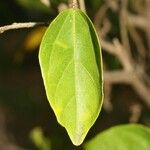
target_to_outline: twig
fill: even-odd
[[[84,12],[86,12],[85,1],[83,0],[78,0],[79,2],[80,9]]]
[[[117,11],[119,9],[118,0],[105,0],[108,7],[112,9],[113,11]]]
[[[107,38],[107,34],[111,31],[112,27],[112,25],[109,19],[107,18],[105,18],[103,22],[103,24],[101,30],[101,37],[105,38],[106,36]]]
[[[127,72],[127,71],[120,70],[118,71],[105,71],[104,74],[104,79],[105,81],[110,83],[115,84],[121,83],[130,84],[132,80],[132,73]]]
[[[130,111],[131,115],[129,119],[129,122],[133,123],[137,123],[139,121],[142,111],[142,106],[138,103],[136,103],[130,106]]]
[[[146,34],[147,32],[147,38],[149,49],[150,47],[150,1],[148,0],[146,0],[146,20],[148,20],[147,25],[148,25],[147,30]]]
[[[145,30],[146,28],[147,30],[148,25],[148,21],[145,17],[144,19],[144,16],[139,15],[135,15],[128,13],[127,18],[129,24],[131,25]]]
[[[127,28],[127,24],[126,19],[127,21],[126,17],[127,19],[127,8],[128,0],[121,0],[121,7],[119,19],[120,23],[120,26],[121,38],[123,45],[126,49],[127,51],[128,49],[128,53],[131,54],[130,46],[129,41]]]
[[[76,0],[70,0],[68,1],[69,3],[69,7],[72,8],[78,8],[78,1]]]
[[[64,10],[68,8],[68,5],[64,3],[60,3],[58,6],[58,11],[61,12]]]
[[[94,23],[97,28],[99,28],[99,24],[100,25],[102,20],[106,14],[107,11],[109,7],[108,6],[104,4],[104,5],[101,6],[97,12],[94,19]]]
[[[136,57],[138,57],[141,64],[143,64],[146,57],[146,49],[144,45],[143,40],[140,35],[136,30],[134,27],[130,26],[129,28],[129,32],[136,45],[137,51],[138,55],[137,53],[138,56]]]
[[[113,43],[115,44],[111,44],[111,43],[106,41],[106,40],[101,39],[101,43],[103,50],[104,50],[114,55],[116,55],[119,60],[122,64],[125,70],[132,70],[131,65],[131,60],[128,55],[127,53],[119,43],[120,42],[116,39],[115,38]]]
[[[144,83],[141,79],[138,78],[138,75],[135,74],[134,78],[131,83],[133,87],[137,93],[137,94],[143,98],[142,100],[146,103],[149,108],[150,106],[150,91],[149,93],[150,89],[150,88],[146,87]]]
[[[113,84],[109,82],[108,83],[105,79],[104,86],[104,96],[105,94],[104,106],[103,106],[104,108],[107,112],[111,112],[113,110],[113,106],[111,100],[112,86]]]
[[[143,82],[139,79],[136,73],[134,72],[125,71],[121,70],[122,71],[117,71],[111,72],[113,71],[104,72],[104,80],[113,84],[115,84],[122,83],[131,85],[133,88],[142,99],[144,103],[146,103],[150,108],[150,92],[149,94],[150,89],[145,86]]]
[[[40,22],[28,22],[24,23],[13,23],[13,24],[0,27],[0,34],[5,32],[6,31],[16,29],[28,28],[32,28],[38,26],[48,26],[48,23]]]

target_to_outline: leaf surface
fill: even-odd
[[[94,123],[100,111],[102,103],[103,96],[102,79],[102,64],[101,53],[99,44],[97,36],[94,28],[90,20],[84,13],[77,9],[68,9],[59,14],[53,22],[51,23],[44,36],[40,47],[39,58],[42,74],[46,91],[47,96],[50,104],[54,112],[59,123],[64,127],[65,127],[74,145],[80,145],[83,141],[86,135],[90,128]]]
[[[121,125],[114,127],[111,128],[101,133],[91,140],[86,144],[85,145],[85,150],[149,150],[150,148],[150,129],[141,125],[132,124],[130,125]]]

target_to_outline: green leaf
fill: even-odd
[[[39,127],[35,127],[30,133],[30,137],[32,141],[38,149],[39,150],[51,150],[50,138],[49,140],[48,138],[44,136],[43,130]]]
[[[49,8],[40,1],[42,0],[16,0],[18,4],[24,7],[29,9],[36,10],[48,13],[50,12],[50,8]]]
[[[120,125],[109,129],[101,133],[94,138],[86,144],[85,145],[85,150],[149,150],[150,148],[150,129],[141,125],[131,124],[129,125]]]
[[[53,22],[51,23],[44,36],[40,47],[39,58],[41,69],[47,96],[50,104],[54,112],[59,123],[64,127],[65,127],[74,145],[80,145],[83,141],[87,133],[91,127],[94,123],[98,116],[101,108],[103,96],[102,77],[102,64],[101,53],[99,44],[97,36],[94,28],[91,22],[87,16],[82,12],[78,9],[68,9],[59,14]]]

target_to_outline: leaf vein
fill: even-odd
[[[73,57],[68,63],[66,67],[64,69],[57,83],[57,85],[55,91],[54,98],[56,98],[56,96],[57,90],[61,80],[62,79],[65,72],[67,70],[73,59]]]
[[[54,39],[54,43],[55,43],[55,42],[58,38],[64,26],[65,22],[66,22],[69,15],[69,13],[66,17],[66,18],[63,23],[57,35],[56,36],[55,41]],[[50,65],[52,54],[52,53],[54,50],[54,46],[55,44],[52,44],[52,48],[49,59],[49,66],[52,66]],[[50,67],[48,69],[47,76],[47,78],[50,71]]]
[[[64,112],[66,108],[67,108],[72,99],[76,96],[74,95],[73,94],[69,100],[68,100],[66,105],[64,106],[63,111]],[[64,114],[64,113],[63,114],[62,112],[62,118]]]
[[[80,62],[80,64],[84,69],[87,73],[93,82],[94,85],[97,89],[97,85],[95,81],[90,73],[84,65]]]

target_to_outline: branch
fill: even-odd
[[[148,20],[147,25],[147,38],[149,49],[150,47],[150,1],[148,0],[146,0],[146,7],[147,5],[146,10],[146,20]]]
[[[133,64],[131,59],[127,52],[127,51],[124,50],[124,49],[117,39],[114,39],[113,43],[107,42],[107,41],[103,39],[99,40],[101,41],[101,43],[103,50],[104,50],[113,55],[117,56],[117,57],[123,66],[124,69],[127,70],[131,70],[133,69],[131,64]]]
[[[28,22],[24,23],[13,23],[13,24],[0,27],[0,34],[5,32],[6,31],[16,29],[28,28],[32,28],[38,26],[48,26],[48,23],[40,22]]]
[[[104,74],[104,79],[105,81],[110,83],[113,84],[123,83],[128,84],[132,81],[132,74],[126,71],[119,70],[121,71],[105,71]]]
[[[130,54],[128,55],[131,55],[131,51],[130,46],[128,34],[127,23],[127,10],[128,0],[121,0],[121,3],[119,17],[120,31],[121,38],[123,47],[125,47],[126,51]]]
[[[117,1],[117,0],[113,2],[111,0],[107,0],[104,4],[99,10],[96,15],[94,23],[99,36],[101,45],[103,50],[117,57],[123,67],[122,70],[110,71],[105,70],[104,74],[105,88],[104,88],[107,102],[105,102],[106,107],[104,108],[112,108],[110,104],[110,93],[111,89],[108,89],[106,86],[110,87],[114,84],[127,84],[131,86],[141,98],[141,100],[150,107],[150,87],[147,82],[145,76],[147,73],[145,68],[147,67],[145,61],[146,63],[145,58],[147,54],[146,47],[143,43],[139,33],[138,32],[137,28],[141,29],[149,36],[147,36],[149,40],[150,35],[149,24],[150,11],[148,11],[150,7],[150,3],[149,0],[146,0],[147,4],[147,15],[139,14],[141,15],[135,15],[129,12],[128,9],[128,0],[123,0]],[[114,11],[117,11],[119,15],[120,26],[119,30],[121,34],[121,44],[118,37],[114,37],[116,38],[110,40],[110,36],[107,34],[111,32],[110,29],[111,25],[107,25],[105,22],[106,19],[110,20],[108,16],[107,17],[108,8],[109,8]],[[138,64],[136,58],[132,54],[131,52],[136,52],[136,51],[129,41],[129,35],[131,28],[132,30],[132,38],[136,46],[138,55],[140,60]],[[106,28],[103,32],[103,30],[102,25]],[[108,26],[107,28],[104,26]],[[130,49],[133,48],[133,50]]]
[[[123,66],[123,70],[116,71],[114,72],[111,71],[107,72],[107,70],[104,74],[104,78],[105,82],[109,82],[111,84],[115,84],[122,83],[131,85],[133,88],[146,104],[150,107],[150,101],[149,99],[150,95],[149,91],[150,91],[149,87],[147,87],[141,79],[143,79],[142,78],[137,69],[136,62],[135,64],[134,60],[129,54],[123,46],[119,41],[118,39],[115,39],[111,42],[106,41],[104,38],[100,38],[101,43],[103,50],[104,50],[109,53],[116,56],[119,60]],[[99,38],[100,36],[100,32],[99,28],[97,28],[98,34]]]
[[[130,24],[131,25],[145,30],[148,26],[148,20],[143,16],[139,15],[135,15],[128,13],[127,17],[129,25]]]
[[[130,115],[129,122],[132,123],[137,123],[139,120],[141,116],[142,112],[142,106],[138,103],[134,103],[136,104],[132,104],[129,109],[130,109],[131,117]]]
[[[122,83],[127,84],[132,86],[132,87],[136,92],[142,99],[144,103],[146,103],[150,108],[150,92],[149,94],[150,89],[144,85],[146,84],[142,83],[144,82],[140,80],[137,75],[133,70],[133,72],[121,70],[119,71],[108,71],[104,72],[104,78],[105,82],[109,82],[111,84],[116,84],[120,83],[120,84]]]

